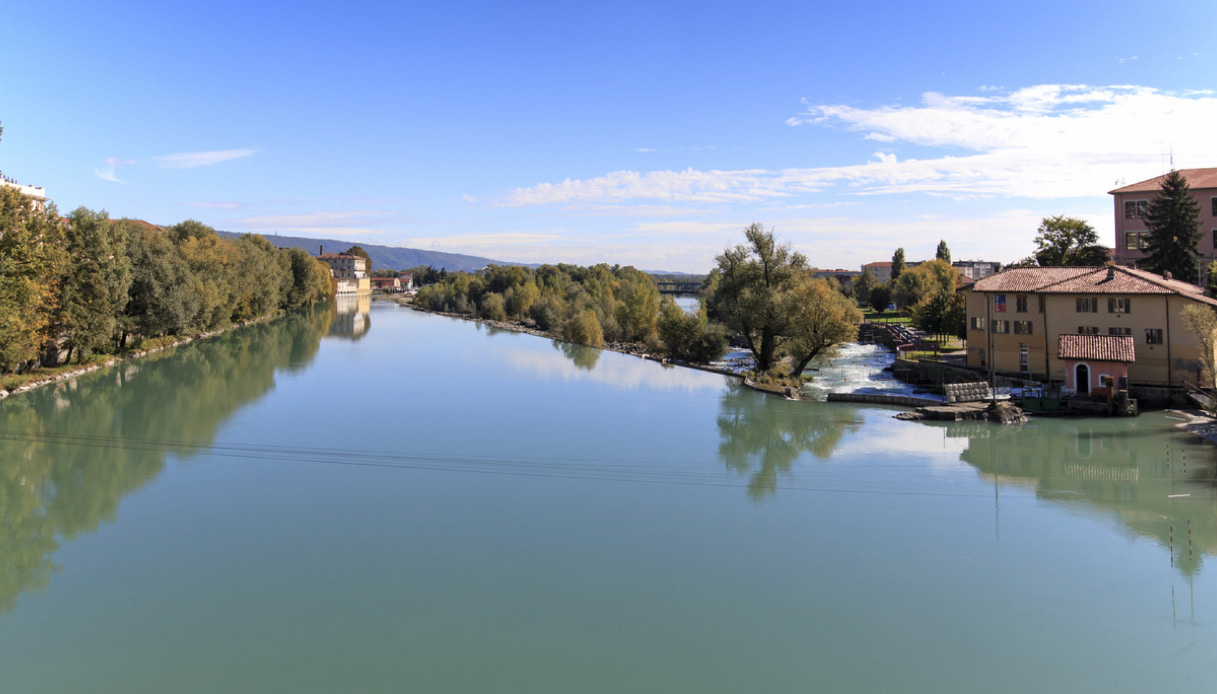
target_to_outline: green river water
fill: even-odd
[[[738,388],[729,378],[376,304],[369,315],[297,314],[0,401],[0,692],[937,692],[1208,692],[1217,687],[1217,581],[1206,565],[1217,548],[1216,448],[1174,428],[1170,414],[1152,412],[1135,419],[1037,419],[1021,426],[903,422],[895,409],[781,400]]]

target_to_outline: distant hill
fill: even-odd
[[[342,252],[355,245],[361,246],[371,257],[373,269],[387,269],[402,270],[421,265],[428,265],[438,269],[474,272],[490,264],[501,265],[523,265],[476,256],[371,244],[346,240],[305,238],[268,234],[261,234],[271,243],[281,248],[299,247],[316,256],[322,246],[328,252]],[[219,231],[219,235],[230,238],[240,237],[242,233]]]

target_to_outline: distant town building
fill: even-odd
[[[414,287],[413,280],[413,276],[411,272],[401,272],[398,276],[401,290],[406,291],[411,291]]]
[[[889,260],[885,262],[874,262],[865,264],[861,266],[862,273],[868,269],[878,282],[883,283],[891,282],[891,270],[892,264]]]
[[[1002,265],[998,262],[986,261],[967,261],[956,261],[951,264],[962,275],[967,278],[974,280],[979,280],[994,274],[1000,271]]]
[[[1132,266],[1145,257],[1144,247],[1148,232],[1144,218],[1148,210],[1149,201],[1160,191],[1162,182],[1167,174],[1109,191],[1114,197],[1115,231],[1115,249],[1113,259],[1118,265]],[[1192,196],[1199,206],[1202,235],[1198,250],[1201,256],[1207,260],[1202,266],[1217,259],[1217,168],[1185,169],[1179,171],[1190,187]],[[1179,278],[1190,280],[1198,278]]]
[[[862,272],[842,269],[834,269],[830,270],[818,269],[813,269],[813,276],[817,278],[830,278],[838,280],[843,286],[849,285],[857,278],[861,276]]]
[[[40,209],[44,208],[49,199],[46,195],[45,189],[41,187],[21,184],[12,178],[0,173],[0,187],[13,188],[17,189],[21,194],[33,200],[36,206]]]
[[[370,294],[371,288],[371,283],[367,273],[367,260],[359,255],[340,253],[326,253],[322,252],[316,257],[330,266],[336,295],[355,294]]]

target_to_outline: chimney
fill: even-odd
[[[1114,266],[1108,266],[1107,279],[1111,280],[1115,278],[1115,271]]]
[[[324,254],[324,247],[323,245],[319,245],[319,256]]]
[[[1172,273],[1168,270],[1163,273],[1163,277],[1165,280],[1169,280],[1173,279]]]

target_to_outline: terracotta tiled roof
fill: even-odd
[[[1103,270],[1103,268],[1055,267],[1037,268],[1011,268],[979,280],[974,285],[975,291],[988,292],[1033,292],[1056,283],[1089,273]]]
[[[1202,288],[1187,282],[1165,278],[1151,272],[1118,266],[1098,267],[1012,268],[977,281],[973,286],[974,291],[990,293],[1040,293],[1057,294],[1180,295],[1217,307],[1217,300],[1205,296]]]
[[[865,264],[861,267],[890,267],[893,265],[889,260],[885,262],[874,262]]]
[[[329,259],[352,258],[360,258],[361,256],[351,254],[339,253],[324,253],[317,256],[320,259]]]
[[[1091,360],[1129,363],[1135,361],[1135,344],[1133,336],[1099,335],[1061,334],[1058,340],[1058,357],[1064,359]]]
[[[1217,188],[1217,168],[1203,168],[1201,169],[1184,169],[1178,171],[1187,181],[1192,190]],[[1143,192],[1159,192],[1163,180],[1167,173],[1157,177],[1112,190],[1108,194]]]

